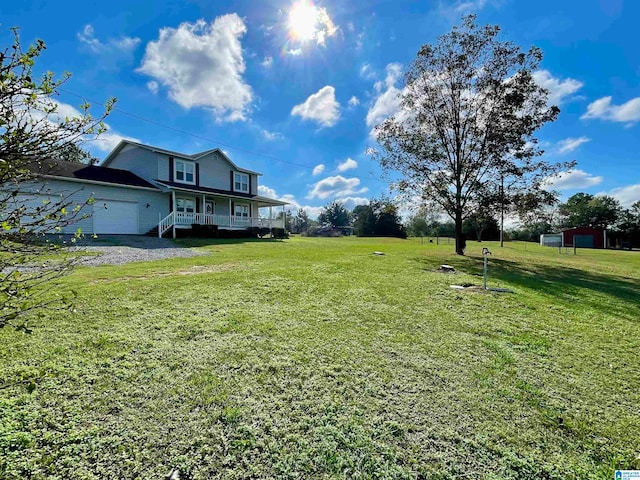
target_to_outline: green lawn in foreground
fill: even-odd
[[[209,256],[78,270],[62,284],[79,292],[78,314],[51,314],[30,336],[0,329],[0,385],[14,385],[0,389],[0,478],[160,478],[178,466],[186,478],[361,478],[612,479],[614,468],[640,468],[640,253],[579,250],[577,257],[535,245],[470,243],[466,258],[453,255],[453,246],[421,244],[419,240],[294,238],[284,241],[190,241]],[[450,284],[481,283],[483,245],[491,248],[490,286],[512,288],[515,294],[457,291]],[[441,263],[453,264],[460,273],[448,276],[435,271]]]

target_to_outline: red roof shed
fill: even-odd
[[[607,248],[607,235],[606,230],[598,228],[586,227],[578,227],[574,228],[568,229],[562,231],[564,246],[574,246],[574,244],[579,248]]]

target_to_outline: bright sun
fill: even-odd
[[[303,41],[313,39],[317,31],[318,17],[318,11],[316,7],[307,0],[300,0],[293,5],[289,13],[289,26],[292,36],[297,39]]]

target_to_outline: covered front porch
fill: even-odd
[[[172,236],[176,238],[176,229],[190,229],[196,226],[210,226],[225,230],[274,229],[282,229],[286,227],[284,214],[277,218],[278,213],[275,209],[281,206],[283,213],[286,202],[255,195],[251,196],[231,195],[214,191],[200,187],[190,188],[173,188],[170,192],[170,212],[165,218],[159,218],[158,229],[159,238],[172,229]],[[268,215],[260,215],[259,210],[268,208]]]

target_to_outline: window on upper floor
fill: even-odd
[[[176,182],[195,184],[195,163],[176,159],[174,162],[174,178]]]
[[[240,192],[249,193],[249,175],[243,173],[235,172],[234,177],[234,191]]]

